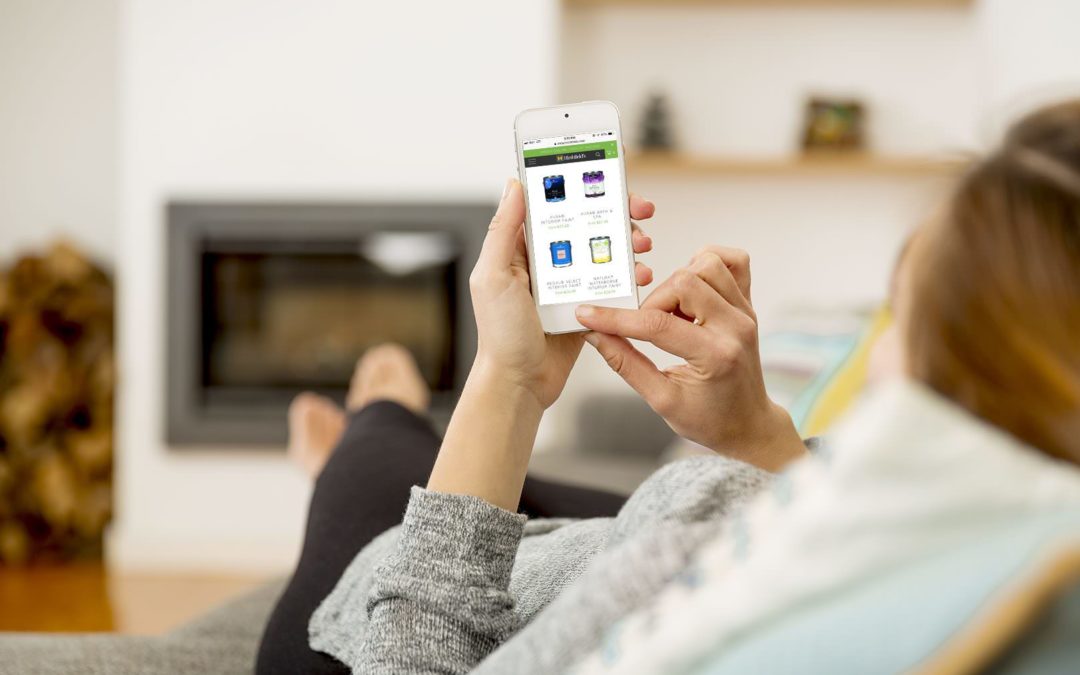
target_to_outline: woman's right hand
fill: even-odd
[[[742,250],[709,245],[650,294],[638,310],[580,306],[576,318],[593,332],[585,336],[616,372],[680,435],[718,452],[775,472],[807,452],[787,412],[770,400],[765,389],[758,348],[757,318],[750,301],[749,256]],[[684,358],[686,363],[662,371],[630,343],[627,337],[647,341],[669,353]]]

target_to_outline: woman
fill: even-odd
[[[306,397],[295,407],[290,431],[303,437],[293,446],[300,462],[316,470],[325,461],[315,486],[301,559],[265,630],[257,661],[259,673],[334,672],[373,672],[374,666],[360,665],[357,635],[367,635],[366,603],[375,564],[397,546],[399,529],[377,536],[401,522],[411,487],[440,472],[446,480],[494,488],[482,505],[461,486],[459,496],[429,506],[443,518],[437,527],[448,544],[489,541],[505,548],[492,552],[514,561],[518,539],[504,536],[522,524],[515,520],[505,532],[463,532],[455,524],[470,522],[476,508],[490,503],[537,518],[577,518],[577,522],[534,520],[527,529],[523,554],[515,557],[528,587],[517,592],[513,612],[505,593],[493,601],[504,610],[501,625],[488,627],[503,638],[480,637],[456,658],[431,664],[434,671],[468,669],[520,625],[543,609],[601,554],[620,570],[594,582],[573,613],[589,622],[573,649],[536,653],[565,659],[585,652],[603,627],[652,596],[683,569],[693,552],[713,535],[725,516],[768,483],[771,471],[806,451],[786,413],[767,399],[762,381],[752,311],[747,300],[739,301],[747,321],[730,323],[731,336],[741,340],[738,354],[716,354],[700,373],[701,385],[668,421],[689,437],[757,462],[763,468],[722,458],[678,463],[658,473],[621,509],[623,498],[527,478],[525,472],[540,413],[556,399],[585,340],[582,335],[544,336],[529,291],[522,227],[524,207],[520,184],[509,181],[471,280],[479,331],[478,356],[444,441],[440,441],[422,415],[428,395],[410,358],[400,348],[382,347],[364,355],[346,405],[352,412],[347,424],[330,403]],[[749,292],[748,258],[740,251],[712,246],[644,303],[645,311],[665,314],[670,291],[692,274],[727,277],[739,299]],[[630,213],[638,220],[652,216],[653,204],[634,196]],[[558,666],[527,649],[520,652],[540,673]],[[651,241],[635,227],[634,248],[639,254],[651,249]],[[388,647],[396,653],[416,647],[422,660],[428,646],[408,641]],[[727,396],[735,403],[722,412],[704,396]],[[711,423],[695,431],[682,421],[696,415]],[[651,281],[651,270],[638,263],[638,285]],[[540,622],[532,630],[539,642],[548,640]],[[468,448],[491,448],[497,454],[471,454]],[[547,624],[566,629],[556,611]],[[516,672],[516,665],[495,666],[497,672]],[[707,393],[704,386],[713,379],[720,385]],[[337,438],[333,451],[323,437]],[[323,601],[335,589],[335,602]],[[720,256],[731,258],[730,271]]]
[[[317,479],[310,506],[304,545],[298,565],[269,620],[259,649],[258,671],[262,673],[333,673],[349,671],[340,661],[308,647],[308,625],[313,612],[334,587],[353,558],[376,536],[401,523],[411,487],[427,481],[441,442],[425,415],[431,394],[407,350],[393,344],[369,349],[357,366],[343,410],[327,398],[304,393],[293,402],[289,415],[289,453],[295,462]],[[590,518],[616,515],[626,497],[528,477],[524,482],[517,510],[534,518]],[[648,201],[632,194],[629,211],[638,222],[652,217],[655,207]],[[636,254],[650,251],[653,242],[634,223],[632,242]],[[652,282],[652,271],[639,261],[635,271],[638,284],[644,286]],[[573,357],[582,344],[578,337]]]
[[[638,311],[583,308],[578,319],[593,331],[584,336],[677,432],[719,453],[667,466],[643,484],[614,519],[528,523],[516,512],[539,416],[558,396],[581,346],[581,336],[543,336],[529,295],[521,228],[523,210],[520,186],[510,182],[471,280],[480,338],[477,359],[424,490],[414,487],[401,529],[381,534],[358,554],[311,620],[311,645],[362,673],[558,673],[576,664],[584,671],[681,672],[688,662],[775,614],[912,552],[933,550],[967,531],[941,531],[941,525],[976,514],[1080,510],[1080,189],[1080,102],[1040,112],[1016,126],[1001,149],[966,175],[941,219],[919,233],[903,264],[897,300],[906,373],[914,381],[880,398],[838,440],[832,465],[809,456],[785,414],[764,395],[757,352],[748,262],[739,251],[711,246],[653,292]],[[687,360],[684,365],[661,372],[625,338],[643,339]],[[758,495],[744,517],[729,519],[732,507],[761,492],[773,473],[794,465],[778,489]],[[804,572],[779,578],[774,571],[793,564]],[[604,639],[606,627],[623,618],[620,630]]]

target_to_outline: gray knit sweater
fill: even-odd
[[[769,473],[720,457],[698,457],[669,464],[640,485],[615,518],[531,521],[472,497],[442,494],[414,487],[402,526],[384,533],[362,549],[309,623],[311,647],[343,661],[357,674],[513,673],[519,675],[560,673],[597,646],[606,626],[646,603],[685,567],[692,554],[718,530],[725,516],[769,483]]]

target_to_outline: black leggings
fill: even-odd
[[[332,657],[309,649],[307,623],[317,606],[328,595],[356,554],[376,536],[401,522],[411,486],[426,484],[441,442],[428,422],[400,405],[387,401],[378,401],[353,414],[342,437],[316,482],[311,500],[303,548],[297,567],[271,614],[259,648],[256,672],[260,675],[275,673],[349,673],[348,668]],[[626,498],[614,494],[559,484],[528,477],[525,482],[519,510],[531,517],[594,517],[615,515]]]

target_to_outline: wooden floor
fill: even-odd
[[[133,634],[161,634],[227,600],[252,589],[270,579],[258,575],[246,576],[175,575],[157,574],[125,574],[110,572],[101,564],[74,565],[19,568],[0,567],[0,631],[30,631],[63,632],[106,631]]]

